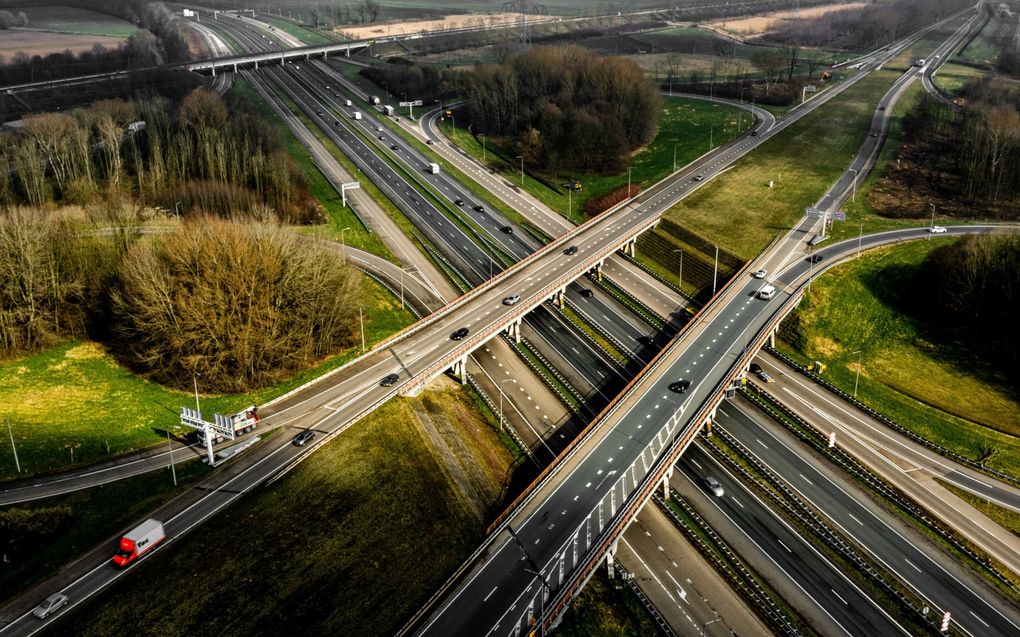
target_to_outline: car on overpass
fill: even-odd
[[[509,306],[514,304],[519,301],[521,295],[515,293],[503,299],[502,303]]]
[[[678,393],[685,393],[689,388],[691,384],[691,381],[686,379],[681,379],[672,383],[667,387],[672,391]]]
[[[391,373],[383,378],[380,384],[383,387],[388,387],[392,386],[397,383],[399,379],[399,375],[395,373]]]
[[[451,340],[457,341],[461,340],[466,337],[469,333],[469,327],[462,327],[457,330],[451,334]]]

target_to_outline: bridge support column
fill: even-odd
[[[306,53],[306,61],[309,61],[310,59],[310,54]]]
[[[348,46],[345,50],[345,56],[348,58],[350,58],[350,47]]]
[[[238,68],[236,62],[233,66],[233,72],[236,74],[238,72]]]
[[[506,332],[509,337],[513,339],[516,344],[521,342],[520,326],[521,328],[522,319],[518,318],[508,325]]]
[[[596,263],[593,269],[596,275],[597,280],[600,281],[602,280],[602,271],[604,264],[604,260]]]
[[[614,540],[607,551],[606,558],[609,579],[615,579],[615,570],[614,566],[615,562],[615,555],[618,549],[618,540]]]
[[[623,249],[624,253],[629,255],[632,257],[636,257],[636,237],[624,244]]]
[[[254,67],[256,71],[259,69],[258,61],[256,60],[254,64]]]
[[[214,65],[211,70],[212,70],[212,76],[215,77],[216,77],[216,66]]]
[[[712,433],[712,429],[714,418],[714,409],[713,414],[705,418],[704,424],[706,436],[711,437]]]
[[[776,335],[778,330],[778,326],[770,332],[769,337],[769,346],[774,349],[776,347],[775,344]]]
[[[458,378],[463,386],[466,382],[466,367],[467,357],[465,356],[456,360],[453,364],[451,370],[454,376]]]
[[[663,497],[666,501],[670,496],[669,486],[670,488],[670,481],[673,474],[673,466],[671,465],[667,470],[662,479]]]
[[[565,305],[565,287],[556,292],[555,301],[560,308],[563,308]]]
[[[323,51],[323,60],[327,60],[327,52],[325,51]]]
[[[285,65],[285,58],[283,53],[281,53],[280,62],[281,66]]]

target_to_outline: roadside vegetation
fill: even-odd
[[[995,522],[1020,538],[1020,514],[1006,508],[990,502],[939,478],[935,478],[936,482],[954,494],[962,499]]]
[[[63,618],[57,632],[80,635],[138,634],[190,635],[197,631],[225,636],[259,634],[325,634],[366,635],[394,634],[476,546],[491,508],[499,506],[501,488],[512,460],[493,427],[479,418],[469,395],[443,381],[416,399],[394,398],[313,454],[281,480],[242,499],[90,601],[80,611]],[[123,595],[147,599],[131,613],[124,613]],[[216,595],[196,595],[195,590],[216,591]],[[245,612],[221,612],[225,606]]]
[[[610,580],[600,568],[595,576],[591,578],[564,614],[560,624],[551,634],[557,637],[610,637],[639,635],[649,637],[662,634],[649,613],[627,585],[618,578]]]
[[[3,594],[0,604],[8,601],[37,583],[55,574],[98,544],[121,533],[134,522],[179,494],[209,473],[207,466],[197,460],[176,464],[176,487],[169,468],[69,494],[0,509],[0,550],[5,568],[0,571],[0,590]],[[108,547],[111,558],[116,548],[116,541],[111,541]]]
[[[960,323],[947,326],[924,297],[932,295],[931,285],[941,286],[948,277],[941,275],[929,285],[917,281],[932,276],[923,263],[940,250],[958,250],[945,240],[916,242],[863,254],[859,259],[832,269],[813,283],[804,303],[781,325],[782,349],[804,363],[817,360],[827,364],[826,378],[851,394],[856,382],[858,399],[922,436],[992,468],[1015,474],[1020,462],[1020,404],[1011,363],[996,362],[973,348],[971,340],[959,337]],[[986,336],[995,333],[991,316],[975,334]],[[993,277],[987,291],[998,290],[1008,282]],[[954,293],[948,288],[934,294],[949,298]],[[977,281],[993,274],[985,269]],[[1014,307],[1001,298],[1002,308]],[[949,313],[943,318],[951,322],[953,314]]]

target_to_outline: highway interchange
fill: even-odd
[[[577,284],[565,284],[620,247],[620,238],[633,225],[661,212],[698,185],[689,178],[698,173],[708,179],[772,135],[772,122],[759,123],[760,136],[741,138],[694,163],[624,208],[584,226],[545,248],[526,231],[502,232],[511,222],[490,211],[469,213],[476,203],[468,191],[444,175],[426,174],[427,158],[387,130],[380,141],[372,118],[360,120],[361,136],[336,123],[346,111],[323,86],[340,80],[336,76],[311,74],[313,81],[282,69],[265,69],[350,158],[379,184],[392,184],[389,193],[404,213],[420,221],[419,230],[451,251],[444,253],[475,291],[436,313],[431,322],[421,324],[326,379],[298,391],[266,409],[267,421],[338,433],[352,421],[348,413],[362,414],[398,391],[414,390],[418,379],[445,369],[450,362],[506,328],[508,321],[526,314],[537,339],[539,333],[556,335],[548,350],[551,357],[569,348],[582,357],[582,367],[614,378],[608,387],[577,373],[575,381],[593,396],[606,388],[604,405],[633,378],[605,359],[551,310],[540,309],[550,289],[566,288],[568,300],[588,313],[607,317],[606,327],[643,368],[640,339],[654,332],[605,296],[584,297]],[[752,298],[761,282],[737,280],[720,315],[730,318],[719,333],[710,332],[706,321],[697,322],[684,351],[676,344],[644,374],[649,389],[628,410],[647,417],[614,427],[605,440],[564,478],[547,501],[525,513],[523,524],[514,523],[518,541],[506,540],[480,572],[495,571],[496,576],[473,575],[477,593],[461,591],[426,627],[428,632],[452,631],[457,634],[501,634],[511,626],[526,627],[529,617],[544,610],[543,585],[521,565],[521,546],[528,548],[527,563],[537,563],[552,590],[563,585],[626,497],[640,486],[635,460],[650,466],[665,446],[662,430],[672,436],[689,426],[672,417],[681,403],[663,386],[678,376],[697,378],[684,398],[688,416],[714,393],[773,317],[771,313],[808,277],[817,273],[811,263],[793,257],[792,251],[770,257],[783,293],[771,303]],[[172,540],[272,474],[293,465],[301,451],[279,444],[261,451],[249,466],[225,471],[226,490],[210,494],[168,521],[167,530]],[[474,226],[456,223],[407,181],[427,183],[446,200],[447,214],[453,201],[461,198]],[[72,600],[79,600],[113,580],[108,568],[99,567],[70,587]],[[917,230],[862,239],[862,248],[919,236]],[[826,265],[855,251],[857,242],[821,249]],[[888,616],[861,614],[862,630],[888,628]],[[401,374],[403,382],[393,391],[378,387],[378,379],[390,371]],[[472,336],[459,346],[446,337],[458,325],[470,325]],[[522,294],[521,305],[511,309],[499,302],[511,290]],[[774,127],[776,131],[830,98],[819,96],[812,105]],[[456,609],[457,600],[483,600],[474,613]],[[578,245],[577,266],[561,252],[566,245]],[[383,154],[404,164],[401,172],[379,158]],[[570,538],[576,540],[573,552],[562,550]],[[802,244],[808,223],[796,231]],[[951,228],[951,234],[983,230]],[[526,267],[505,265],[522,259]],[[1,634],[28,634],[8,629]],[[511,609],[503,614],[491,608]],[[995,618],[985,612],[979,619]]]

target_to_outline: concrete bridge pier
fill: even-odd
[[[216,77],[216,66],[214,65],[211,70],[212,70],[212,77]]]
[[[624,253],[632,257],[636,257],[636,238],[633,238],[624,244],[623,249],[622,247]]]
[[[561,288],[555,293],[554,298],[554,302],[562,309],[565,305],[565,288]]]
[[[283,53],[281,53],[280,58],[280,62],[281,66],[285,65],[285,57]]]
[[[323,59],[324,61],[327,60],[327,51],[323,51]]]
[[[467,383],[466,376],[466,370],[467,356],[465,355],[455,361],[454,362],[451,368],[452,374],[459,379],[462,385]]]
[[[259,67],[257,59],[254,63],[254,68],[256,71],[260,68]]]
[[[778,330],[778,324],[774,329],[770,331],[769,336],[769,346],[774,349],[776,345],[775,346],[775,341]]]
[[[306,53],[305,56],[306,61],[309,61],[310,59],[310,54],[308,53]]]
[[[522,318],[517,318],[507,326],[506,331],[507,336],[513,339],[515,343],[521,343],[521,335],[520,330],[522,322]]]
[[[664,499],[668,500],[670,496],[670,481],[674,471],[673,464],[670,464],[664,475],[662,479],[663,497]]]
[[[607,552],[606,557],[608,576],[611,579],[615,579],[615,555],[618,550],[618,539],[613,541]]]
[[[596,277],[598,281],[602,281],[602,271],[604,264],[604,260],[600,260],[600,261],[596,263],[593,267]]]

